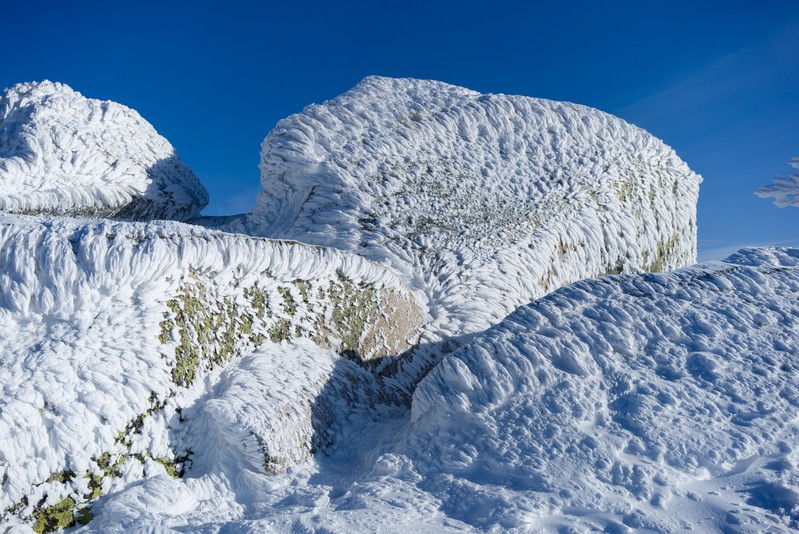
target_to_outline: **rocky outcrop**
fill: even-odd
[[[478,331],[500,320],[513,308],[569,282],[608,273],[670,270],[696,261],[696,203],[700,179],[667,146],[644,131],[606,113],[578,105],[517,96],[487,95],[438,82],[370,77],[345,94],[280,121],[262,143],[261,178],[264,189],[248,223],[237,227],[261,235],[334,246],[390,265],[427,299],[433,318],[429,331],[452,336]]]
[[[330,379],[336,358],[361,361],[401,352],[416,343],[424,315],[408,289],[391,272],[362,258],[332,249],[220,233],[177,223],[87,223],[65,219],[49,220],[21,217],[0,218],[0,359],[0,481],[0,513],[34,522],[50,521],[53,515],[78,514],[78,506],[121,484],[163,472],[177,477],[192,461],[192,439],[183,439],[185,425],[213,419],[230,441],[237,432],[246,438],[237,445],[264,459],[262,468],[274,473],[310,454],[313,419],[292,414],[310,413],[315,395]],[[257,379],[256,388],[215,385],[219,373],[246,355],[268,353],[259,366],[245,366]],[[249,423],[237,415],[229,420],[211,402],[233,388],[234,402],[256,394],[248,403],[266,408]],[[290,375],[282,371],[296,356],[286,341],[302,340],[328,362]],[[298,393],[287,397],[291,410],[274,400],[293,389]],[[266,428],[285,436],[255,431]]]
[[[63,84],[45,81],[41,83],[24,83],[5,90],[0,103],[0,211],[25,214],[63,215],[116,218],[130,220],[169,219],[186,220],[200,211],[208,202],[207,192],[190,169],[182,162],[169,142],[135,111],[113,102],[88,99]]]

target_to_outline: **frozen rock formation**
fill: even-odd
[[[774,198],[774,204],[781,208],[790,206],[799,207],[799,172],[795,172],[787,177],[775,177],[772,184],[764,187],[756,191],[757,195],[763,198]],[[793,167],[799,170],[799,158],[793,158],[789,164]]]
[[[41,83],[24,83],[5,90],[0,100],[0,211],[17,213],[109,217],[132,220],[167,219],[187,220],[205,206],[208,200],[207,192],[194,174],[180,159],[171,145],[135,111],[113,102],[88,99],[63,84],[45,81]]]
[[[392,266],[428,303],[434,320],[427,331],[451,337],[477,331],[499,321],[512,309],[569,282],[610,272],[665,271],[695,262],[696,236],[695,209],[700,179],[667,146],[644,131],[606,113],[578,105],[517,96],[487,95],[438,82],[370,77],[345,94],[280,121],[262,144],[261,170],[263,189],[246,230],[262,235],[337,247]]]
[[[410,291],[390,272],[361,258],[332,249],[225,234],[178,223],[83,222],[5,216],[0,219],[0,417],[0,512],[6,525],[21,520],[43,527],[58,513],[78,514],[75,507],[134,480],[165,473],[176,476],[192,463],[192,449],[201,450],[198,441],[272,473],[306,457],[314,445],[314,424],[324,424],[325,410],[312,410],[320,391],[334,380],[333,369],[358,365],[336,354],[364,360],[402,351],[416,342],[423,315]],[[189,424],[205,430],[191,438],[185,437]],[[303,359],[303,350],[319,361]],[[261,353],[239,363],[240,356]],[[295,347],[289,340],[306,340]]]
[[[332,450],[283,475],[266,475],[255,454],[244,460],[234,447],[219,446],[235,413],[246,428],[255,428],[266,405],[258,393],[269,388],[258,385],[277,362],[288,382],[273,410],[280,410],[298,392],[294,378],[331,366],[322,350],[310,344],[268,345],[223,372],[217,399],[202,406],[213,417],[188,418],[209,424],[189,429],[198,439],[192,469],[185,478],[152,477],[102,498],[95,506],[89,532],[174,529],[210,532],[370,532],[397,529],[425,532],[669,532],[686,530],[720,532],[788,532],[799,528],[799,277],[799,249],[760,249],[743,251],[726,260],[661,274],[624,275],[581,281],[520,308],[499,325],[479,335],[432,370],[414,393],[412,410],[350,411],[354,422]],[[292,358],[274,359],[277,350],[291,350]],[[246,387],[247,395],[234,395],[233,387]]]

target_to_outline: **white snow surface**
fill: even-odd
[[[771,185],[763,187],[756,191],[757,195],[763,198],[774,198],[774,204],[781,208],[790,206],[799,207],[799,172],[795,172],[786,177],[775,177]],[[793,158],[789,164],[793,167],[799,169],[799,158]]]
[[[205,439],[186,478],[152,477],[99,500],[88,532],[125,532],[132,528],[209,532],[447,532],[451,531],[590,532],[788,532],[799,527],[799,264],[799,249],[744,249],[725,262],[714,262],[663,274],[620,275],[581,281],[526,305],[443,360],[416,388],[410,413],[401,407],[369,405],[368,394],[336,401],[350,408],[350,422],[329,451],[279,476],[269,476],[250,461],[241,445],[220,448],[217,433],[236,439],[216,417],[202,418],[190,432]],[[267,391],[274,375],[294,376],[333,365],[329,355],[305,341],[289,346],[270,345],[222,374],[219,399],[203,408],[214,413],[244,413],[238,417],[248,421],[265,406],[256,394],[246,403],[228,392],[235,382],[248,383],[247,391]],[[291,351],[292,359],[273,359],[281,351]],[[285,366],[282,374],[267,371],[275,365]],[[285,395],[305,394],[290,387]]]
[[[207,193],[195,175],[181,160],[169,142],[135,111],[117,103],[86,98],[64,84],[46,81],[39,83],[23,83],[4,90],[0,102],[0,211],[34,214],[114,216],[130,220],[169,219],[186,220],[198,212],[209,202]]]
[[[376,295],[390,294],[394,308],[381,311],[383,315],[401,312],[403,299],[415,306],[412,294],[394,274],[362,258],[332,249],[215,232],[175,222],[138,223],[0,216],[0,485],[0,519],[17,521],[6,512],[25,500],[20,516],[30,518],[36,505],[51,506],[69,494],[82,503],[80,496],[91,493],[87,473],[103,474],[101,456],[109,453],[112,464],[124,457],[114,476],[102,478],[104,492],[165,471],[156,459],[175,460],[198,442],[242,451],[242,459],[278,470],[309,455],[313,433],[310,406],[327,381],[339,355],[306,342],[320,355],[316,364],[302,358],[301,349],[270,342],[268,325],[285,324],[285,333],[275,334],[280,339],[294,337],[296,330],[322,328],[338,313],[326,288],[339,288],[345,280]],[[176,384],[172,371],[184,338],[198,353],[217,354],[227,351],[213,367],[202,362],[192,383]],[[217,429],[218,442],[203,434],[185,440],[184,407],[205,427]],[[255,315],[258,291],[263,295],[261,311],[271,317],[264,327]],[[261,346],[270,356],[239,361],[235,356],[250,354]],[[181,307],[194,328],[186,328],[174,313]],[[341,332],[331,331],[326,342],[335,347]],[[64,472],[74,473],[66,485],[56,479]],[[414,342],[411,319],[404,347]],[[198,336],[203,323],[210,326],[205,341]],[[390,336],[397,337],[403,330],[394,325]],[[361,324],[382,320],[366,317]]]
[[[483,94],[435,81],[369,77],[343,95],[280,121],[262,143],[261,179],[264,190],[247,222],[228,221],[228,229],[340,248],[389,265],[415,289],[432,312],[428,340],[477,332],[499,321],[513,309],[566,283],[610,272],[663,271],[695,263],[696,246],[695,208],[700,180],[664,143],[642,130],[608,114],[584,106],[519,96]]]

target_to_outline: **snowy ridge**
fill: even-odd
[[[263,191],[247,225],[232,221],[230,228],[257,234],[337,247],[389,265],[426,299],[433,315],[430,339],[479,331],[495,323],[517,306],[569,282],[610,272],[664,271],[694,263],[696,246],[695,207],[700,179],[667,146],[644,131],[607,114],[583,106],[518,96],[484,95],[440,82],[370,77],[345,94],[280,121],[263,142],[261,168]]]
[[[416,341],[423,316],[410,292],[398,278],[378,265],[336,250],[219,233],[178,223],[124,223],[6,217],[0,218],[0,384],[0,510],[5,521],[37,519],[39,511],[71,499],[74,506],[134,480],[167,472],[175,475],[190,466],[193,439],[183,439],[188,421],[181,411],[200,403],[188,413],[211,415],[230,441],[237,432],[258,445],[246,451],[250,458],[260,453],[262,468],[276,472],[308,455],[313,445],[312,417],[305,412],[328,379],[338,351],[367,359],[400,352]],[[328,363],[310,373],[281,371],[296,354],[281,342],[303,338],[315,340]],[[216,381],[226,367],[236,367],[238,357],[271,346],[272,362],[249,373],[255,378],[217,386]],[[236,415],[235,401],[252,390],[252,383],[259,384],[264,407],[253,424]],[[232,409],[204,407],[224,390],[233,394]],[[289,410],[284,396],[294,389]],[[238,440],[238,446],[247,449],[248,440]]]
[[[766,186],[756,191],[757,195],[763,198],[774,198],[774,204],[780,207],[786,207],[790,206],[799,207],[799,173],[795,172],[787,177],[775,177],[772,185]],[[799,169],[799,158],[793,158],[789,164],[793,167]]]
[[[46,82],[24,83],[5,90],[0,100],[0,211],[34,214],[116,217],[124,219],[145,220],[160,218],[185,220],[194,215],[208,203],[208,194],[194,174],[180,159],[171,145],[135,111],[114,102],[87,99],[63,84]]]

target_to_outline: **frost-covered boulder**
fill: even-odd
[[[244,427],[256,428],[261,410],[280,410],[288,397],[305,394],[292,379],[333,365],[319,349],[302,342],[290,346],[294,359],[270,358],[274,345],[242,359],[223,373],[215,402],[206,404],[208,428],[194,431],[208,437],[204,450],[196,450],[191,475],[179,480],[154,476],[98,501],[88,530],[99,533],[175,529],[216,532],[376,532],[398,526],[420,532],[679,532],[795,532],[799,516],[799,249],[760,249],[742,251],[727,260],[661,274],[620,275],[578,282],[522,307],[499,324],[445,358],[415,390],[411,415],[402,410],[351,410],[352,424],[328,453],[277,478],[265,474],[255,453],[235,462],[216,436],[234,434],[228,424],[236,414]],[[233,392],[239,386],[255,398],[266,373],[262,361],[280,363],[287,384],[273,407]]]
[[[5,90],[0,100],[0,210],[13,213],[111,217],[131,220],[168,219],[185,220],[194,215],[208,203],[208,194],[192,171],[182,162],[169,142],[135,111],[117,103],[86,98],[63,84],[47,82],[24,83]]]
[[[439,480],[426,486],[446,514],[482,529],[495,527],[527,529],[627,531],[625,527],[668,533],[689,527],[709,531],[758,532],[798,528],[799,524],[799,249],[743,250],[727,260],[665,274],[611,277],[582,281],[518,309],[500,324],[443,360],[421,383],[414,395],[410,444],[400,448],[412,458],[420,480]]]
[[[54,521],[81,519],[77,506],[133,481],[161,474],[177,476],[193,462],[192,449],[210,448],[218,455],[222,449],[237,462],[255,462],[262,472],[276,472],[308,455],[314,445],[314,425],[325,425],[326,412],[313,409],[317,394],[336,380],[342,367],[360,368],[354,361],[400,352],[416,342],[423,315],[410,291],[389,270],[353,255],[332,249],[219,233],[179,223],[84,222],[7,216],[0,219],[0,513],[6,526],[23,520],[43,528]],[[321,363],[311,365],[303,350]]]
[[[757,195],[762,198],[774,198],[774,204],[781,208],[790,206],[799,207],[799,172],[795,172],[787,177],[775,177],[772,184],[761,188],[756,191]],[[789,164],[793,167],[799,170],[799,158],[793,158]]]
[[[695,262],[696,238],[695,208],[700,180],[666,145],[644,131],[606,113],[579,105],[517,96],[487,95],[435,81],[370,77],[345,94],[280,121],[262,144],[261,179],[264,189],[250,218],[247,232],[332,246],[389,264],[427,299],[434,320],[429,330],[453,336],[478,331],[500,320],[512,309],[569,282],[610,272],[665,271]]]

